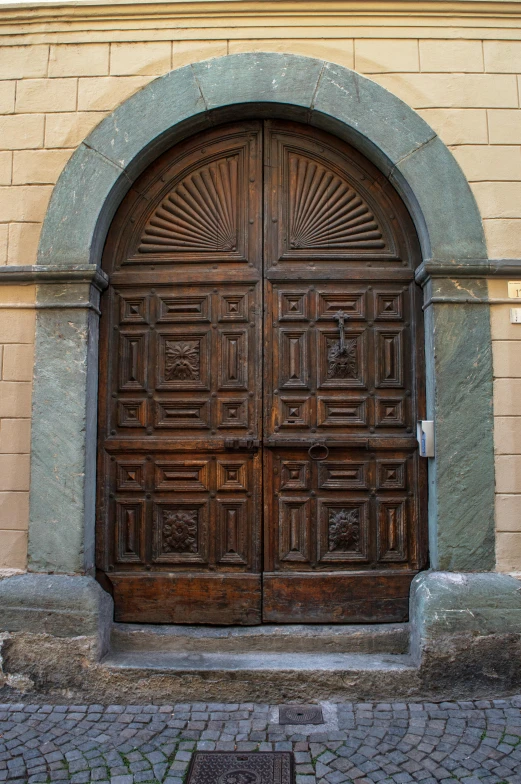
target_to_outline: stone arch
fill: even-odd
[[[121,199],[143,169],[167,148],[199,130],[228,120],[261,117],[294,119],[331,132],[359,149],[383,172],[402,197],[413,218],[421,242],[423,263],[416,273],[426,290],[426,351],[428,416],[436,421],[437,454],[429,469],[429,529],[431,565],[438,569],[476,571],[494,568],[494,487],[491,342],[485,277],[489,269],[481,219],[468,183],[450,151],[416,112],[381,86],[342,66],[291,54],[257,53],[226,56],[183,67],[155,80],[123,103],[98,125],[74,153],[55,186],[43,226],[34,276],[39,275],[33,408],[29,564],[32,571],[87,572],[93,569],[97,363],[97,303],[104,275],[97,271],[108,228]],[[455,400],[465,400],[464,411],[453,405]],[[57,350],[57,339],[63,342],[64,352]]]
[[[302,121],[338,135],[361,151],[386,174],[402,196],[414,219],[421,243],[424,260],[442,261],[487,259],[480,214],[465,177],[448,148],[414,110],[383,87],[342,66],[297,55],[274,53],[245,53],[208,60],[175,70],[149,83],[106,117],[76,150],[57,183],[44,222],[38,254],[38,264],[69,265],[98,264],[102,246],[114,211],[133,180],[150,162],[171,145],[205,127],[229,119],[266,115]]]

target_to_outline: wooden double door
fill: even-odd
[[[180,143],[150,166],[129,192],[112,223],[102,262],[111,282],[101,301],[97,556],[98,578],[114,594],[117,620],[127,622],[227,624],[385,622],[406,620],[410,580],[425,563],[425,465],[418,455],[414,422],[424,415],[422,318],[414,271],[418,258],[418,243],[411,220],[388,180],[348,144],[310,127],[280,121],[247,121],[214,128]]]

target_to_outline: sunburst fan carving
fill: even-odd
[[[206,252],[231,252],[237,249],[238,177],[238,156],[231,156],[213,162],[191,173],[179,183],[175,187],[162,202],[148,222],[140,240],[139,253]]]
[[[384,249],[386,245],[382,231],[368,205],[350,185],[336,174],[322,165],[301,155],[290,154],[289,158],[290,172],[289,213],[290,229],[290,248],[295,249],[312,249],[316,248],[333,249]]]

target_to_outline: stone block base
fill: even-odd
[[[509,575],[492,573],[422,572],[412,582],[410,601],[411,653],[421,672],[422,690],[428,695],[473,694],[510,694],[520,690],[521,684],[521,582]]]
[[[490,573],[469,574],[425,572],[415,578],[411,593],[411,653],[360,653],[264,654],[260,652],[229,655],[203,652],[175,653],[139,650],[128,656],[108,651],[113,612],[111,599],[92,578],[34,574],[21,575],[0,581],[0,692],[3,700],[42,699],[51,702],[140,703],[146,702],[223,701],[255,702],[306,701],[461,699],[513,694],[521,690],[521,583],[509,576]]]

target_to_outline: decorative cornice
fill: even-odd
[[[193,19],[216,20],[220,18],[257,18],[266,16],[274,18],[303,17],[331,17],[350,20],[355,16],[429,17],[433,18],[456,17],[501,18],[519,18],[521,14],[521,2],[500,0],[323,0],[225,0],[155,0],[136,2],[125,0],[114,0],[104,3],[94,0],[73,0],[69,2],[52,0],[44,3],[25,2],[15,3],[0,3],[1,13],[0,28],[16,24],[26,24],[29,28],[38,25],[49,25],[54,29],[59,22],[78,22],[92,20],[99,22],[121,21],[136,22],[140,20],[165,19]]]
[[[480,260],[464,259],[449,263],[432,260],[425,261],[416,269],[415,276],[416,282],[423,286],[430,278],[497,278],[510,277],[521,278],[521,259],[498,259]],[[60,266],[28,265],[24,266],[0,266],[0,284],[23,283],[28,283],[32,282],[45,284],[60,283],[90,283],[102,292],[108,285],[109,279],[105,272],[94,265],[66,267]]]
[[[49,284],[78,283],[90,283],[102,292],[108,285],[108,276],[100,269],[94,265],[67,267],[32,265],[16,266],[0,266],[0,284],[25,283]]]
[[[463,260],[455,260],[449,263],[432,260],[425,261],[416,269],[415,276],[416,282],[423,286],[431,278],[473,278],[477,279],[493,277],[497,278],[506,277],[521,277],[521,259],[497,259],[479,260],[465,259]]]

